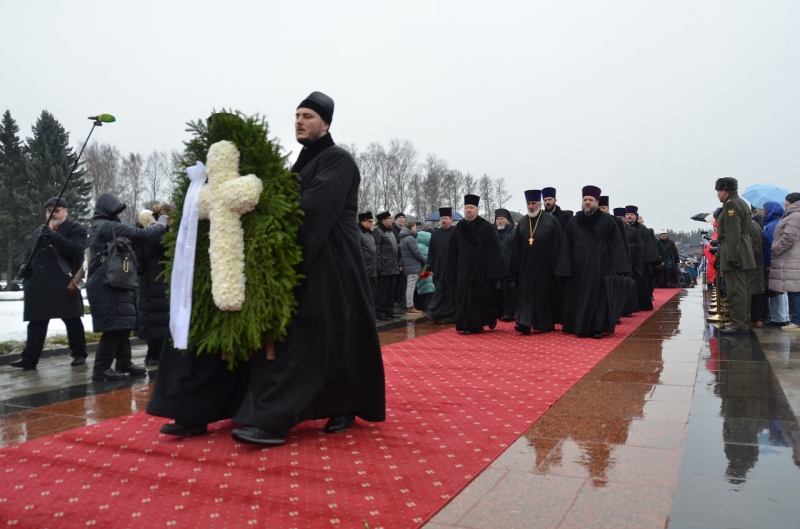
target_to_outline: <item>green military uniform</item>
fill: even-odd
[[[730,195],[725,201],[717,218],[720,265],[720,269],[725,280],[729,316],[732,327],[738,331],[748,331],[751,327],[750,318],[751,306],[750,275],[748,271],[756,268],[751,237],[751,216],[750,207],[738,194],[738,182],[732,178],[722,178],[717,181],[717,190],[726,190]]]

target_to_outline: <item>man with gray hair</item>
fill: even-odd
[[[79,290],[69,293],[68,288],[74,274],[82,268],[85,250],[87,246],[87,230],[80,225],[68,219],[69,208],[65,199],[53,197],[44,203],[45,219],[50,222],[42,226],[31,235],[29,246],[22,260],[18,275],[23,280],[24,298],[24,310],[23,319],[28,322],[26,346],[19,359],[11,362],[10,366],[27,370],[35,370],[42,352],[50,319],[59,318],[64,322],[73,359],[71,366],[83,365],[87,356],[83,323],[81,319],[84,313],[82,296]]]

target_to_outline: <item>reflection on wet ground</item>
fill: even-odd
[[[691,528],[710,527],[800,527],[800,428],[796,417],[800,404],[800,337],[772,328],[760,329],[750,337],[718,338],[716,329],[706,326],[703,293],[699,288],[680,293],[653,315],[593,369],[466,488],[429,522],[425,527],[615,527]],[[21,373],[4,367],[0,376],[0,446],[7,446],[145,409],[152,386],[147,378],[114,386],[87,382],[85,370],[71,370],[63,357],[43,360],[38,372]],[[382,346],[449,328],[440,324],[398,322],[401,327],[380,332]],[[133,352],[142,358],[145,348]]]

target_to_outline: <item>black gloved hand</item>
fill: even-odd
[[[49,241],[51,237],[55,234],[54,230],[47,225],[45,224],[40,228],[39,233],[39,238],[45,241]]]
[[[30,270],[27,264],[22,264],[19,268],[17,276],[17,279],[21,280],[27,278],[30,274]]]
[[[732,262],[731,261],[731,265],[734,269],[738,270],[742,268],[742,264],[740,262],[736,261]]]

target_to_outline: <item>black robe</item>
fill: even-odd
[[[559,222],[562,230],[566,227],[567,222],[572,218],[573,214],[571,211],[563,210],[556,204],[553,210],[550,214],[556,218]]]
[[[637,286],[638,298],[637,298],[639,310],[653,310],[652,298],[653,288],[650,263],[658,262],[659,255],[655,245],[655,241],[650,230],[646,228],[643,224],[636,222],[631,227],[636,228],[641,243],[639,256],[633,259],[635,266],[633,276]]]
[[[562,227],[554,216],[541,212],[537,218],[532,218],[526,215],[521,218],[514,239],[512,266],[512,275],[515,279],[517,290],[516,321],[520,324],[544,332],[553,330],[555,323],[561,323],[563,304],[563,297],[555,273],[562,246]],[[533,245],[530,244],[531,226],[534,226]],[[541,217],[537,226],[536,221]]]
[[[432,233],[427,262],[427,270],[433,274],[434,291],[426,311],[427,315],[436,321],[451,323],[455,322],[455,299],[454,292],[448,286],[445,277],[450,240],[455,230],[455,226],[447,229],[438,229]]]
[[[496,324],[495,297],[496,281],[507,275],[501,253],[500,244],[493,224],[478,216],[473,222],[462,221],[457,224],[448,246],[448,260],[446,272],[446,279],[449,288],[453,288],[455,292],[455,322],[457,331],[481,331],[485,325],[492,327]]]
[[[585,335],[602,332],[613,333],[617,320],[611,317],[608,294],[605,279],[609,274],[623,274],[628,270],[622,238],[619,229],[611,216],[598,210],[589,216],[579,211],[567,224],[563,241],[563,248],[556,271],[557,275],[567,278],[565,283],[566,297],[563,327],[564,332]]]
[[[351,221],[357,214],[360,173],[352,156],[333,142],[328,133],[311,146],[303,149],[291,171],[299,172],[301,184],[300,208],[304,212],[303,223],[297,238],[303,250],[303,260],[299,271],[306,277],[294,293],[299,304],[285,340],[276,344],[276,360],[267,360],[263,352],[252,357],[249,387],[241,407],[234,418],[235,422],[283,434],[300,422],[346,414],[354,414],[366,421],[385,421],[385,378],[379,340],[374,322],[375,311],[360,245],[360,236],[357,225]]]
[[[623,309],[623,314],[631,314],[639,311],[638,294],[638,287],[636,280],[637,270],[643,269],[643,242],[639,238],[638,230],[625,222],[624,225],[624,231],[623,244],[627,241],[628,251],[630,258],[629,265],[630,263],[632,288],[626,303]]]

